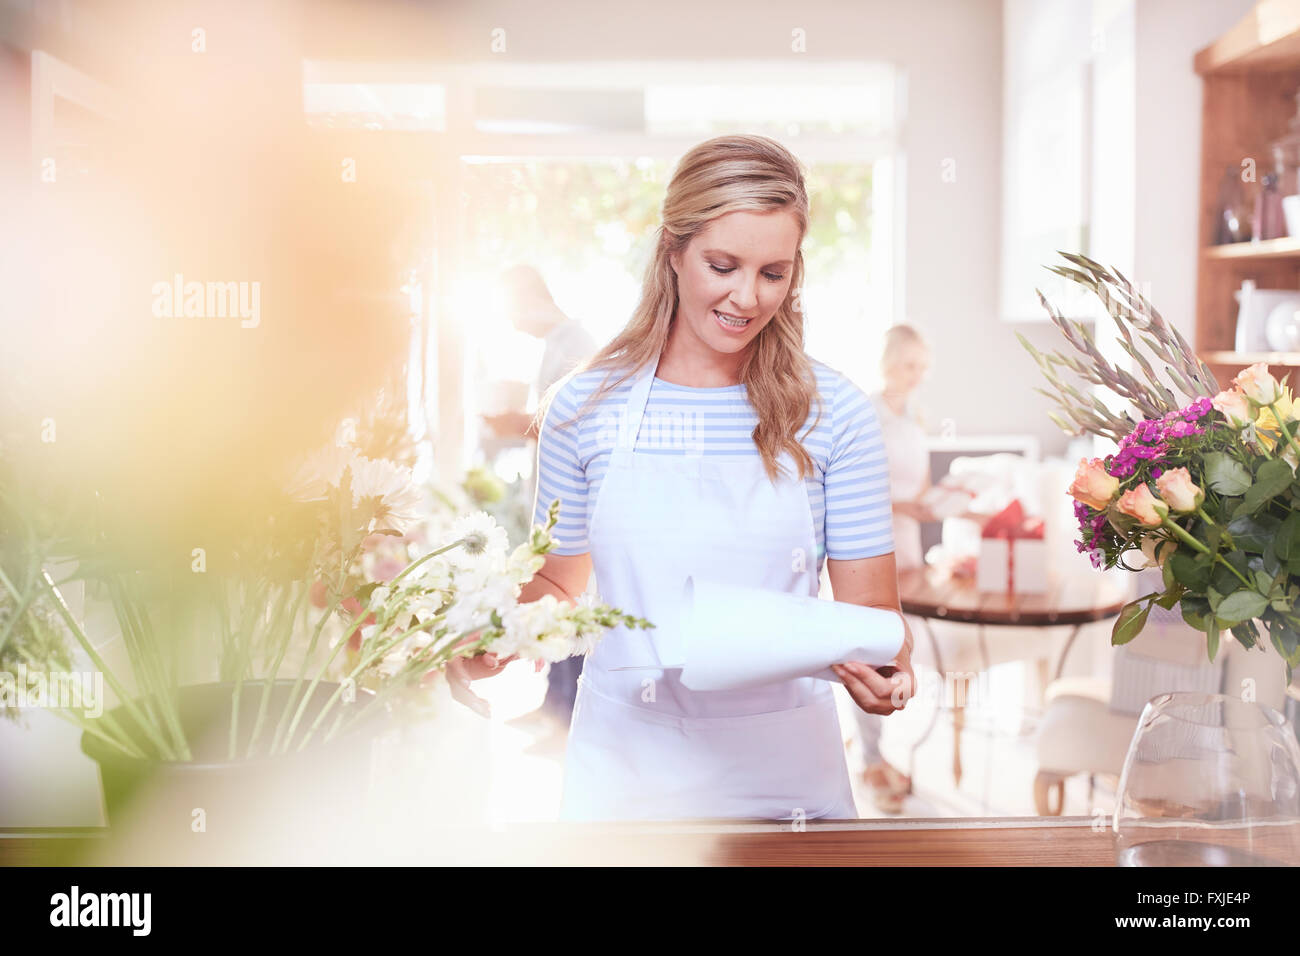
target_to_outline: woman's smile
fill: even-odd
[[[732,333],[742,333],[750,326],[753,321],[753,317],[739,317],[732,313],[724,313],[714,309],[713,314],[718,321],[722,328]]]

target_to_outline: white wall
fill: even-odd
[[[811,0],[801,4],[724,0],[702,3],[671,0],[653,6],[611,5],[591,0],[550,5],[486,2],[446,4],[439,9],[435,55],[479,56],[493,27],[504,27],[511,56],[523,59],[740,58],[885,59],[907,71],[907,115],[902,142],[907,154],[903,302],[906,317],[930,335],[936,351],[932,375],[918,398],[935,428],[950,417],[959,435],[993,432],[1033,432],[1049,443],[1060,434],[1044,415],[1049,402],[1031,392],[1038,373],[1008,326],[996,320],[1001,143],[1001,0],[923,0],[919,2]],[[805,30],[807,54],[791,53],[791,32]],[[1052,330],[1027,326],[1032,341],[1050,344]],[[944,160],[955,161],[955,181],[943,180]],[[834,356],[816,356],[835,366]]]
[[[884,58],[907,71],[905,226],[902,299],[906,318],[926,330],[935,347],[935,365],[917,400],[934,427],[951,418],[958,435],[1025,432],[1038,436],[1045,453],[1063,453],[1067,439],[1045,418],[1051,402],[1033,391],[1042,379],[1014,337],[1017,330],[1041,350],[1058,347],[1061,335],[1048,323],[1006,324],[997,318],[1002,150],[1002,0],[916,0],[912,2],[811,0],[798,6],[719,0],[704,3],[664,2],[652,8],[610,7],[594,0],[575,0],[554,8],[492,1],[442,6],[438,54],[474,57],[493,27],[506,28],[512,57],[548,59],[790,57],[790,31],[806,30],[808,58]],[[1102,57],[1103,72],[1117,81],[1100,89],[1111,98],[1133,89],[1125,145],[1136,154],[1093,171],[1134,180],[1107,187],[1105,216],[1096,237],[1117,255],[1093,248],[1104,259],[1132,260],[1131,278],[1142,284],[1163,314],[1189,335],[1194,318],[1201,87],[1192,65],[1193,54],[1244,16],[1254,0],[1123,0],[1095,3],[1098,28],[1118,16],[1129,36]],[[948,158],[956,162],[956,181],[944,182],[941,164]]]
[[[1194,54],[1243,18],[1255,4],[1253,0],[1138,0],[1136,7],[1137,72],[1136,95],[1136,221],[1134,281],[1151,283],[1148,296],[1157,308],[1190,341],[1194,341],[1201,132],[1202,82],[1191,66]]]

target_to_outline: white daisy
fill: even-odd
[[[359,457],[352,462],[351,482],[354,507],[368,506],[373,509],[376,530],[402,530],[420,519],[423,503],[422,490],[414,484],[411,470],[386,459],[371,459]]]
[[[289,484],[288,493],[297,500],[307,501],[318,500],[327,496],[331,488],[337,488],[341,483],[343,472],[352,462],[355,453],[350,449],[338,446],[329,446],[315,452],[302,464]]]
[[[465,569],[503,567],[509,543],[507,534],[491,515],[482,510],[461,517],[453,523],[449,533],[449,541],[463,541],[460,545],[446,552],[445,558],[456,568]]]

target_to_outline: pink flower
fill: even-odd
[[[1224,415],[1233,426],[1240,427],[1250,423],[1253,419],[1248,400],[1244,392],[1238,386],[1232,389],[1223,391],[1213,397],[1212,402],[1213,407]]]
[[[1119,481],[1107,473],[1101,459],[1081,459],[1075,477],[1068,491],[1071,496],[1097,511],[1104,511],[1109,505],[1119,488]]]
[[[1157,488],[1162,499],[1172,511],[1181,513],[1195,511],[1204,500],[1204,491],[1192,482],[1188,471],[1184,466],[1163,472],[1156,481]]]
[[[1280,385],[1269,372],[1266,363],[1257,363],[1242,370],[1233,380],[1233,384],[1244,393],[1245,397],[1257,405],[1266,405],[1276,402],[1282,395]]]
[[[1140,484],[1121,495],[1117,507],[1120,512],[1136,519],[1145,526],[1156,527],[1163,525],[1163,516],[1168,512],[1168,505],[1154,497],[1145,483]]]

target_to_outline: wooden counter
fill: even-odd
[[[1095,828],[1091,817],[1009,817],[1005,818],[934,818],[806,823],[801,831],[788,824],[744,823],[726,821],[679,824],[598,824],[522,823],[493,827],[431,827],[387,841],[372,833],[353,841],[351,852],[336,838],[327,847],[274,850],[263,839],[242,848],[204,834],[163,846],[124,845],[96,831],[0,832],[0,866],[45,865],[199,865],[359,863],[396,864],[907,866],[1114,866],[1114,851],[1110,827]]]

